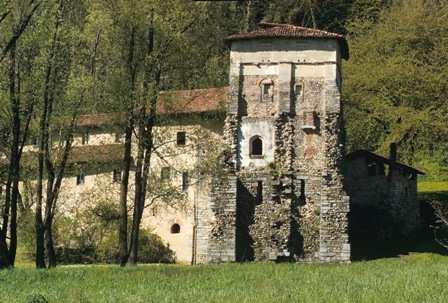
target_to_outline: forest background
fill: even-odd
[[[51,258],[53,243],[44,243],[44,239],[52,239],[52,225],[60,183],[59,177],[64,174],[64,162],[69,154],[73,133],[61,131],[59,137],[49,139],[64,119],[71,118],[73,126],[78,115],[109,112],[133,113],[144,104],[150,113],[160,91],[228,86],[229,49],[224,40],[230,34],[254,29],[259,22],[288,23],[346,34],[350,49],[350,59],[343,62],[343,103],[345,110],[347,152],[364,148],[386,156],[391,143],[397,143],[400,161],[424,171],[426,180],[448,181],[448,56],[448,3],[444,0],[255,0],[248,1],[124,0],[47,0],[4,0],[0,4],[0,159],[10,159],[0,177],[7,189],[1,193],[2,223],[0,227],[0,261],[16,254],[17,238],[6,240],[8,236],[17,234],[17,218],[24,200],[19,194],[18,183],[24,176],[20,163],[24,143],[36,139],[42,156],[39,161],[40,180],[51,178],[51,185],[37,191],[35,216],[45,210],[43,218],[36,217],[34,223],[29,223],[33,238],[23,240],[33,246],[37,243],[37,259],[43,260],[44,245]],[[146,142],[144,134],[152,131],[154,116],[144,117],[145,110],[141,117],[128,115],[125,133],[139,133],[138,147],[141,151],[140,164],[141,169],[140,179],[144,179],[146,158],[151,142]],[[127,259],[127,243],[135,243],[137,235],[127,233],[125,221],[121,226],[119,236],[132,238],[119,240]],[[62,148],[58,160],[53,162],[48,145],[49,140]],[[137,232],[141,215],[138,210],[132,217]],[[135,198],[134,209],[140,209],[142,196]],[[71,229],[66,223],[59,235]],[[136,179],[136,184],[145,184]],[[18,229],[26,227],[24,222]]]

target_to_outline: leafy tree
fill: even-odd
[[[439,159],[440,162],[447,163],[448,129],[446,118],[448,108],[446,102],[448,81],[446,52],[448,48],[447,40],[442,38],[447,36],[448,32],[447,6],[420,0],[407,1],[398,2],[388,10],[381,12],[378,23],[365,31],[365,27],[359,25],[359,20],[352,22],[353,34],[349,38],[351,49],[351,58],[344,66],[344,94],[347,116],[348,146],[350,150],[362,148],[373,150],[386,154],[389,144],[393,142],[397,143],[400,150],[401,160],[424,168],[424,159]],[[361,35],[357,35],[356,30],[360,30]]]

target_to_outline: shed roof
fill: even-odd
[[[368,158],[373,160],[382,162],[389,165],[393,167],[398,167],[414,173],[424,175],[425,173],[419,170],[402,163],[395,161],[376,154],[366,150],[357,150],[347,155],[346,159],[351,160],[357,158]]]
[[[333,39],[338,41],[341,47],[342,58],[349,59],[349,49],[347,41],[344,36],[340,34],[317,29],[298,26],[290,24],[268,23],[260,23],[258,29],[250,32],[242,32],[233,34],[226,38],[226,41],[249,40],[263,38],[283,38],[300,40],[301,39]]]

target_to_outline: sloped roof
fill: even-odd
[[[157,113],[161,114],[194,113],[217,112],[224,112],[226,103],[228,99],[229,87],[223,87],[219,88],[197,89],[189,90],[165,91],[160,93],[157,105]]]
[[[188,114],[196,114],[218,112],[225,112],[228,99],[229,87],[222,87],[218,88],[197,89],[189,90],[165,91],[160,92],[157,107],[157,113],[161,115]],[[96,128],[104,126],[116,125],[122,123],[126,116],[122,113],[99,113],[97,114],[88,114],[79,116],[77,120],[77,127],[82,128]]]
[[[260,23],[258,29],[250,32],[242,32],[233,34],[226,38],[226,41],[247,40],[263,38],[274,38],[301,39],[332,39],[337,40],[340,44],[343,59],[349,59],[349,49],[347,41],[343,35],[326,31],[289,24],[267,23]]]
[[[421,171],[402,163],[397,162],[387,158],[381,156],[366,150],[357,150],[347,155],[345,159],[350,160],[361,157],[363,158],[367,158],[385,163],[391,166],[392,167],[398,167],[417,174],[425,175],[425,173]]]
[[[113,162],[118,161],[122,161],[123,157],[124,147],[122,144],[106,144],[102,145],[95,145],[73,146],[71,149],[68,161],[68,164],[91,163],[101,164]],[[37,167],[38,155],[38,151],[29,151],[23,153],[22,158],[23,160],[22,165],[26,168],[33,169]],[[5,164],[7,165],[7,161]]]

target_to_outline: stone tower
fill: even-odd
[[[340,97],[341,77],[341,59],[348,59],[348,48],[346,40],[341,35],[292,25],[264,23],[254,32],[234,34],[227,39],[230,46],[230,94],[224,136],[228,151],[224,158],[224,173],[214,181],[211,198],[211,207],[215,216],[214,226],[208,240],[208,261],[236,261],[288,258],[299,260],[334,261],[350,261],[350,246],[348,240],[348,222],[349,200],[342,187],[341,164],[344,156],[342,110]]]

